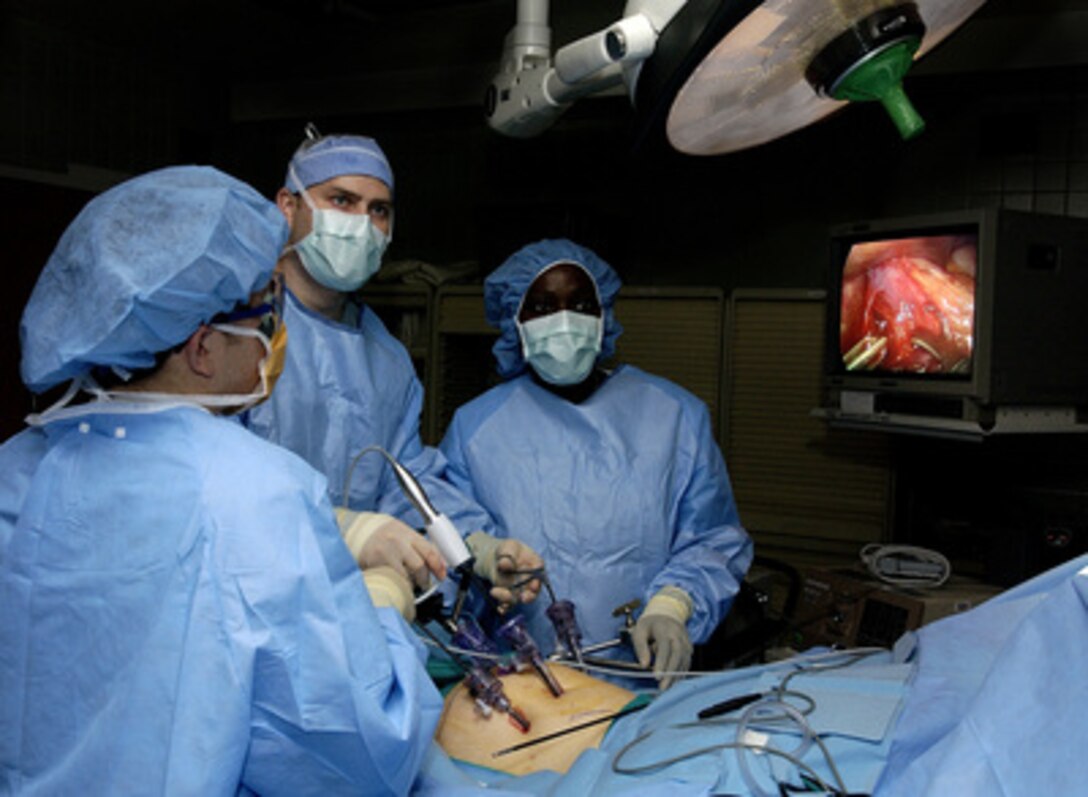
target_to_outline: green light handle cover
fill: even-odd
[[[841,78],[831,93],[832,97],[839,100],[860,101],[879,100],[892,120],[904,140],[912,138],[924,130],[925,122],[913,107],[902,86],[902,79],[913,62],[913,56],[921,43],[916,38],[899,42],[874,56],[860,63]]]

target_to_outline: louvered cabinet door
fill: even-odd
[[[855,563],[858,549],[865,543],[885,540],[889,532],[892,478],[886,434],[832,428],[811,413],[820,404],[825,313],[825,299],[823,291],[795,290],[736,290],[730,297],[725,339],[725,421],[722,440],[742,521],[755,540],[758,552],[800,565]]]

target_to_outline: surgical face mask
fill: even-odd
[[[228,334],[258,338],[267,352],[258,365],[260,380],[253,393],[245,396],[214,396],[214,405],[232,407],[232,412],[240,412],[253,407],[267,399],[270,395],[285,366],[287,346],[287,334],[286,325],[281,321],[277,326],[271,340],[260,329],[238,326],[231,324],[211,324],[212,328]],[[207,405],[206,400],[200,403]]]
[[[39,426],[56,419],[83,413],[89,405],[67,406],[81,389],[102,401],[115,401],[152,408],[194,404],[208,408],[225,408],[226,414],[236,414],[257,405],[268,398],[284,368],[287,348],[287,333],[285,324],[280,320],[271,339],[260,330],[226,323],[209,325],[225,333],[258,338],[267,352],[258,365],[259,383],[250,394],[179,394],[144,391],[108,390],[101,388],[89,375],[73,380],[63,397],[44,412],[28,416],[26,420],[29,425]]]
[[[333,209],[317,208],[305,190],[301,194],[312,210],[312,228],[310,233],[293,246],[308,273],[321,285],[340,292],[351,292],[361,287],[379,270],[382,257],[392,238],[376,227],[368,214],[352,214]]]
[[[543,380],[553,385],[568,385],[580,383],[589,375],[601,350],[603,334],[603,323],[601,317],[568,311],[561,311],[524,322],[516,322],[522,341],[522,351],[524,358]]]

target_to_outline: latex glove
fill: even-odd
[[[543,560],[530,546],[515,539],[501,539],[478,530],[467,537],[466,542],[475,559],[474,572],[492,584],[491,595],[500,605],[501,611],[517,603],[530,603],[539,595],[542,585],[540,578],[531,578],[526,583],[527,571],[538,571],[543,569]]]
[[[440,580],[446,578],[446,563],[437,549],[422,535],[404,523],[388,515],[368,512],[357,512],[344,508],[337,508],[336,513],[341,535],[359,566],[364,570],[381,566],[389,566],[420,589],[428,588],[431,572]]]
[[[412,587],[408,580],[394,568],[385,565],[364,570],[362,575],[373,604],[377,607],[391,606],[397,610],[407,622],[412,622],[415,616],[415,605]]]
[[[657,678],[661,689],[667,689],[676,679],[676,673],[685,672],[690,668],[693,648],[686,625],[692,611],[693,606],[690,596],[680,588],[669,586],[663,588],[651,598],[631,633],[631,639],[636,656],[641,666],[649,667],[652,657],[654,674]]]

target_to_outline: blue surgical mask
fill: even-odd
[[[568,385],[580,383],[589,375],[601,350],[603,331],[603,323],[600,317],[569,311],[560,311],[524,322],[516,322],[522,341],[522,351],[524,358],[543,380],[553,385]]]
[[[311,232],[295,244],[294,248],[307,272],[321,285],[340,292],[351,292],[361,287],[379,270],[382,256],[392,238],[375,226],[368,214],[350,214],[335,209],[317,208],[304,190],[302,195],[311,208],[313,220]]]

